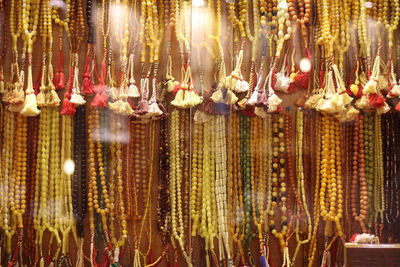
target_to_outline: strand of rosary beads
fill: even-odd
[[[169,133],[168,120],[167,118],[160,118],[160,134],[159,171],[158,198],[157,215],[158,213],[158,221],[157,225],[162,237],[164,245],[168,244],[170,237],[169,227],[170,221],[170,201],[168,192],[169,186],[169,171],[170,167],[169,160],[169,156],[170,150],[168,137]],[[199,157],[198,162],[203,162]],[[194,183],[194,173],[193,177],[192,186]],[[196,202],[196,205],[200,205],[200,202]],[[191,202],[193,198],[194,200],[194,195],[192,195]],[[197,151],[194,148],[193,153]],[[193,154],[193,158],[194,160],[195,154]]]
[[[140,122],[130,121],[130,126],[132,142],[132,151],[133,155],[130,165],[134,166],[133,173],[133,186],[132,190],[133,198],[132,202],[133,202],[132,210],[129,212],[133,217],[134,221],[133,226],[133,231],[135,239],[137,240],[135,244],[135,252],[139,253],[140,246],[138,242],[139,242],[139,232],[138,232],[140,224],[137,224],[144,218],[139,214],[140,206],[144,208],[145,204],[144,200],[138,197],[141,189],[142,178],[147,176],[146,164],[142,163],[146,161],[146,143],[144,138],[146,131],[145,124],[139,123]]]
[[[383,137],[383,145],[384,167],[385,172],[384,177],[385,210],[384,229],[385,234],[386,242],[392,243],[394,235],[393,234],[395,228],[395,224],[400,217],[400,213],[398,209],[399,205],[399,197],[393,192],[397,192],[398,186],[397,161],[396,163],[397,154],[395,151],[396,144],[400,143],[395,138],[395,133],[398,128],[398,121],[397,114],[390,113],[384,115],[382,119],[382,130],[385,134]]]
[[[230,115],[228,134],[231,141],[228,145],[228,223],[228,227],[232,243],[232,250],[235,251],[236,256],[234,261],[235,265],[239,265],[240,262],[245,265],[245,256],[243,250],[242,243],[244,239],[244,219],[245,217],[243,205],[243,190],[242,181],[241,158],[241,146],[239,118],[238,113],[234,112]]]
[[[210,254],[214,252],[214,242],[215,238],[218,238],[218,225],[219,221],[217,212],[216,191],[216,133],[215,135],[216,127],[216,119],[212,117],[212,119],[204,123],[203,138],[204,142],[203,151],[202,178],[201,199],[202,205],[200,215],[200,236],[205,239],[206,265],[210,267]]]
[[[248,247],[251,242],[251,182],[250,163],[251,165],[250,156],[250,147],[249,143],[250,137],[250,117],[241,114],[240,119],[240,142],[241,146],[240,157],[242,176],[243,194],[243,204],[244,216],[243,220],[244,232],[243,245],[246,252],[250,250]]]
[[[343,238],[344,234],[341,223],[341,219],[343,215],[343,181],[342,174],[341,137],[340,126],[339,122],[329,115],[324,115],[322,118],[321,155],[321,159],[319,163],[321,170],[321,179],[319,204],[320,206],[320,214],[325,222],[325,230],[326,244],[323,256],[323,262],[327,261],[330,248],[335,240],[340,237]],[[333,226],[333,222],[337,232],[333,235]]]
[[[193,144],[192,169],[191,192],[190,205],[192,224],[192,236],[196,236],[202,229],[199,229],[200,223],[200,218],[202,206],[201,204],[202,202],[203,187],[203,148],[201,144],[204,136],[204,123],[197,123],[194,125]],[[206,158],[209,155],[204,155]]]
[[[96,260],[95,235],[95,214],[99,214],[101,219],[102,229],[106,239],[107,244],[109,243],[108,234],[108,217],[111,206],[106,178],[106,163],[103,157],[103,146],[100,133],[100,111],[95,108],[91,108],[89,112],[88,121],[88,141],[89,147],[88,152],[89,156],[88,160],[89,164],[88,169],[89,169],[88,208],[90,225],[91,235],[90,259],[92,266],[97,266]],[[100,181],[100,189],[98,185],[98,178]],[[100,200],[102,199],[103,205],[101,206]]]
[[[55,192],[59,194],[58,202],[59,200],[59,220],[55,222],[58,223],[62,235],[61,254],[58,266],[63,266],[68,267],[72,266],[71,261],[68,254],[70,233],[72,232],[74,238],[78,249],[78,255],[83,258],[83,250],[78,241],[76,223],[74,216],[73,198],[72,193],[73,189],[72,180],[72,172],[68,168],[68,162],[72,160],[73,156],[73,146],[74,124],[72,116],[61,116],[61,139],[61,143],[60,168],[63,163],[63,170],[57,169],[61,173],[60,180],[54,182],[59,183],[57,191]],[[53,110],[54,117],[59,116],[58,110]]]
[[[15,130],[18,130],[16,123],[16,117],[15,113],[5,110],[4,113],[4,126],[2,136],[3,140],[2,141],[1,168],[1,176],[2,180],[1,187],[1,211],[2,219],[0,222],[1,227],[4,232],[5,236],[5,251],[9,256],[12,251],[12,238],[16,231],[16,220],[12,217],[11,208],[11,201],[15,200],[9,196],[10,192],[11,181],[13,178],[14,171],[13,167],[14,157],[14,147],[13,142],[15,134]]]
[[[297,256],[300,250],[301,246],[310,242],[312,233],[312,221],[310,212],[308,207],[307,200],[305,179],[304,166],[304,158],[303,156],[305,136],[304,135],[304,112],[300,110],[296,112],[296,151],[297,187],[298,192],[301,198],[301,203],[296,203],[296,212],[301,214],[296,218],[296,222],[294,231],[296,235],[296,239],[297,243],[296,249],[292,259],[292,264],[295,264]],[[300,240],[300,221],[305,214],[307,226],[306,230],[307,234],[307,238],[303,240]]]
[[[321,207],[319,204],[321,185],[320,181],[321,179],[321,170],[319,162],[321,161],[321,141],[320,143],[322,132],[321,123],[322,121],[318,112],[315,117],[316,132],[315,141],[315,146],[314,146],[316,154],[315,161],[315,186],[313,204],[313,229],[309,248],[308,259],[308,267],[312,267],[314,262],[316,258],[315,254],[316,254],[318,238],[318,231],[320,219],[320,213]]]
[[[216,123],[215,121],[216,127],[216,182],[215,189],[216,193],[217,211],[218,222],[219,240],[220,244],[219,248],[220,254],[220,260],[225,260],[231,265],[232,263],[229,237],[227,221],[227,177],[227,160],[226,147],[227,149],[226,140],[226,124],[224,116],[217,116]],[[223,255],[224,248],[226,253],[226,259]]]
[[[375,116],[371,114],[366,113],[363,117],[364,123],[364,138],[365,160],[365,169],[367,181],[368,195],[369,202],[368,209],[368,216],[366,219],[368,229],[372,229],[374,219],[373,218],[375,213],[375,209],[373,196],[374,178],[375,168],[374,164],[375,160],[375,153],[374,130],[374,120]]]
[[[351,200],[350,196],[352,179],[353,173],[353,159],[354,147],[355,146],[351,145],[355,137],[354,130],[354,126],[355,126],[353,122],[346,122],[341,124],[341,134],[342,138],[341,145],[343,162],[346,162],[343,166],[343,183],[344,191],[343,189],[344,197],[343,220],[343,224],[344,234],[347,236],[352,236],[349,230],[353,227],[353,222],[351,212]]]
[[[113,131],[112,141],[110,147],[111,162],[109,180],[109,188],[111,205],[110,212],[110,240],[113,246],[114,252],[113,258],[111,260],[113,266],[119,266],[119,260],[120,250],[125,244],[128,235],[127,226],[127,221],[125,209],[123,181],[123,172],[122,147],[122,129],[124,120],[121,116],[112,114],[111,121],[111,127]],[[116,237],[118,233],[120,237]],[[115,228],[119,226],[118,230]]]
[[[25,92],[26,94],[23,109],[19,112],[26,116],[34,116],[39,115],[40,111],[37,107],[36,99],[36,95],[34,93],[32,77],[32,61],[33,45],[36,38],[38,24],[39,18],[40,5],[40,0],[22,0],[22,8],[21,13],[23,30],[22,31],[27,48],[28,58],[27,86]]]
[[[144,157],[146,150],[147,149],[143,148],[141,164],[143,164],[143,162],[147,162],[146,167],[149,171],[145,173],[148,178],[144,182],[142,178],[142,191],[146,193],[146,197],[144,203],[144,212],[141,221],[138,237],[139,242],[137,246],[140,248],[140,242],[142,239],[143,233],[145,228],[148,228],[146,233],[148,241],[148,246],[145,252],[141,254],[143,255],[145,266],[147,259],[151,252],[152,238],[152,229],[151,225],[152,219],[152,212],[151,193],[153,182],[153,173],[154,151],[154,140],[155,122],[151,120],[150,125],[150,138],[149,149],[150,159],[146,160]],[[144,146],[146,143],[145,138],[145,129],[146,125],[141,125],[142,129],[141,136],[141,146]],[[139,249],[135,253],[134,266],[141,266],[139,254]],[[161,257],[155,261],[158,262],[163,256],[159,256]]]
[[[27,148],[27,119],[18,113],[15,119],[14,137],[15,143],[14,148],[12,176],[10,177],[9,184],[9,190],[8,195],[11,214],[10,221],[14,221],[13,225],[14,229],[12,231],[18,234],[18,245],[17,249],[14,253],[14,259],[21,251],[21,246],[23,235],[23,230],[24,226],[23,221],[23,217],[26,210],[26,190]],[[12,238],[11,234],[10,238]]]
[[[251,131],[252,137],[250,141],[251,165],[251,180],[252,194],[251,198],[252,202],[252,213],[253,221],[257,229],[261,256],[260,261],[265,263],[269,260],[266,257],[264,234],[264,230],[266,194],[265,195],[266,183],[265,176],[267,172],[267,164],[268,160],[266,154],[267,150],[266,143],[267,139],[263,136],[265,132],[265,127],[264,120],[254,116],[251,121]]]
[[[374,207],[375,211],[374,218],[374,222],[375,234],[381,238],[383,225],[385,207],[384,190],[384,182],[383,163],[382,140],[381,116],[377,115],[375,117],[374,133],[376,157],[375,160],[374,186]]]
[[[74,122],[73,145],[73,159],[75,163],[75,168],[72,183],[72,202],[74,218],[75,218],[77,236],[78,240],[78,246],[79,252],[83,252],[84,234],[84,226],[83,221],[87,213],[87,184],[86,161],[87,159],[86,142],[87,137],[86,132],[86,106],[81,106],[77,108]],[[76,266],[81,267],[83,264],[82,254],[78,254]]]
[[[6,4],[8,1],[1,0],[0,3],[0,62],[5,62],[6,52],[7,54],[8,42],[8,36],[10,36],[9,32],[7,31],[9,26],[5,23],[9,21],[9,15],[6,8]],[[0,94],[4,94],[5,93],[4,72],[4,64],[0,64]]]
[[[171,166],[170,171],[170,175],[171,213],[171,234],[173,238],[173,242],[176,240],[178,243],[179,248],[180,248],[189,267],[193,266],[192,264],[190,255],[186,252],[185,245],[186,247],[185,232],[185,227],[184,223],[183,212],[182,193],[186,193],[182,191],[183,169],[183,164],[182,160],[180,156],[181,152],[181,145],[179,141],[180,135],[180,115],[184,112],[174,109],[170,114],[171,119],[170,126],[170,144],[171,148],[170,159]]]
[[[361,116],[356,118],[353,139],[353,167],[351,189],[350,194],[351,198],[352,214],[355,220],[359,222],[363,233],[368,232],[365,224],[365,220],[368,214],[368,194],[367,181],[365,171],[365,151],[364,134],[364,130],[363,117]],[[357,203],[359,201],[360,210],[359,214],[357,211]],[[357,201],[357,196],[359,196],[359,200]]]
[[[290,266],[290,261],[287,240],[289,229],[289,225],[287,215],[287,183],[286,179],[287,171],[287,162],[285,158],[286,149],[284,128],[285,130],[285,120],[283,116],[275,116],[272,125],[272,179],[271,195],[271,207],[268,212],[269,218],[269,230],[278,240],[280,249],[283,256],[283,266]],[[278,205],[280,207],[281,213],[281,230],[279,231],[275,224]]]
[[[38,150],[39,118],[37,117],[33,117],[28,120],[28,128],[27,130],[30,134],[30,140],[31,140],[28,144],[28,148],[27,189],[27,208],[24,219],[24,252],[23,256],[25,261],[29,265],[33,265],[35,260],[34,257],[36,255],[36,251],[35,240],[36,234],[33,223],[34,213],[34,205],[35,187],[36,179],[37,157]]]

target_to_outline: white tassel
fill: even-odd
[[[83,95],[78,94],[76,91],[76,89],[72,89],[73,93],[71,97],[70,102],[78,106],[80,105],[84,105],[86,102],[82,96]]]
[[[130,81],[130,84],[128,88],[127,95],[129,97],[135,98],[140,97],[140,94],[137,87],[134,83],[135,82]]]
[[[280,91],[286,93],[288,92],[288,88],[291,82],[291,81],[290,77],[284,75],[284,74],[280,72],[276,74],[276,80],[274,88],[275,90]]]
[[[247,91],[249,90],[249,86],[250,87],[248,82],[244,80],[237,80],[236,85],[235,83],[234,91],[238,93],[248,92]]]
[[[22,110],[20,112],[22,115],[30,117],[31,116],[37,116],[40,112],[40,111],[37,107],[36,96],[34,93],[26,94],[24,106]]]
[[[223,94],[221,90],[219,90],[215,91],[212,95],[211,98],[214,103],[221,103],[223,99]]]
[[[380,107],[376,109],[376,113],[377,115],[381,115],[386,113],[390,111],[390,106],[385,102],[384,106]]]
[[[258,99],[258,90],[257,86],[254,90],[254,91],[250,97],[247,102],[247,104],[253,106],[257,103]]]
[[[376,93],[377,85],[377,81],[373,78],[369,80],[365,85],[363,89],[363,93],[366,94],[372,93]]]

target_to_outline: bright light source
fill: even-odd
[[[72,175],[74,173],[75,165],[74,161],[72,159],[69,159],[65,160],[64,164],[63,169],[65,173],[65,174],[70,175]]]
[[[309,72],[311,69],[311,63],[309,59],[308,58],[304,58],[300,60],[299,66],[301,71],[304,72]]]
[[[373,7],[373,3],[369,1],[367,2],[365,2],[365,7],[368,8],[372,8]]]
[[[288,4],[285,2],[281,2],[278,4],[278,8],[283,9],[287,9],[288,8]]]
[[[192,5],[195,6],[200,7],[205,5],[205,1],[203,0],[192,0]]]

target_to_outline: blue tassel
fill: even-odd
[[[260,256],[260,266],[263,267],[268,267],[269,266],[267,261],[266,260],[264,256]]]

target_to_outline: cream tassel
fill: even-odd
[[[71,96],[70,102],[78,106],[80,105],[84,105],[86,102],[82,96],[82,95],[78,93],[76,89],[74,89],[76,88],[72,89],[73,94]]]
[[[37,107],[36,96],[34,93],[33,87],[32,76],[32,66],[28,66],[28,83],[26,91],[26,95],[24,104],[24,108],[22,109],[20,113],[25,116],[37,116],[40,112],[40,111]]]

